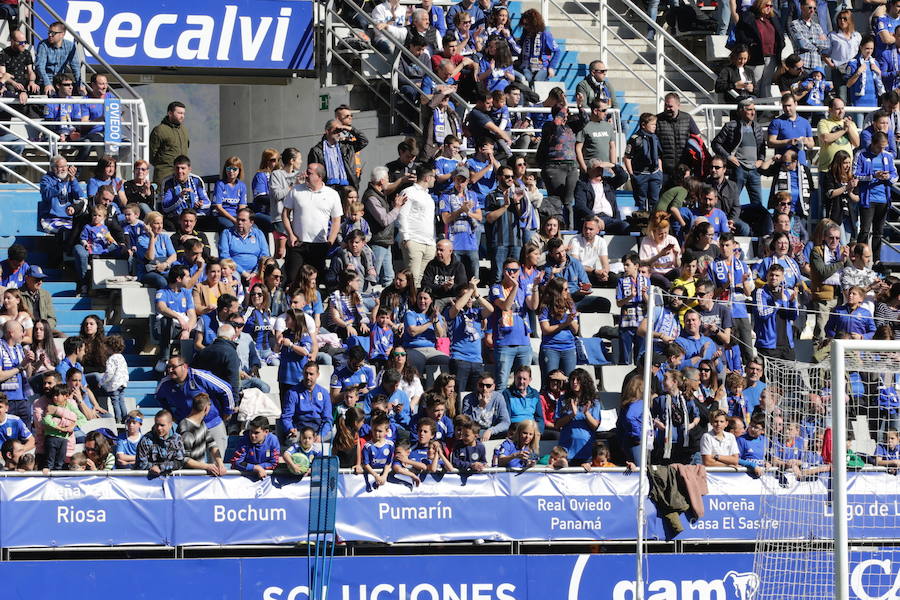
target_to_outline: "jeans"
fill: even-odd
[[[523,68],[522,72],[528,84],[530,85],[537,81],[546,81],[549,79],[549,75],[548,70],[543,68],[535,71],[533,71],[527,68]]]
[[[763,203],[761,189],[761,176],[756,168],[748,169],[741,166],[732,167],[732,179],[736,184],[739,195],[746,185],[749,198],[751,203],[762,205]]]
[[[494,351],[495,364],[494,367],[496,387],[497,392],[502,392],[508,386],[510,375],[515,369],[521,366],[530,366],[532,358],[532,350],[530,345],[514,346],[495,346]]]
[[[600,215],[600,218],[604,225],[604,230],[607,235],[627,235],[629,228],[627,221],[604,215]]]
[[[50,435],[46,435],[44,444],[47,457],[47,468],[51,470],[61,470],[65,467],[65,462],[68,445],[68,438]]]
[[[559,198],[563,206],[563,213],[562,217],[563,227],[567,229],[576,225],[572,223],[572,209],[574,202],[574,192],[578,181],[579,171],[576,163],[571,161],[551,161],[542,167],[541,175],[549,196],[553,196]]]
[[[758,97],[769,97],[771,94],[771,88],[775,74],[780,62],[778,58],[771,56],[765,56],[763,65],[756,65],[752,66],[753,75],[757,82]],[[787,31],[787,27],[785,27],[784,31]]]
[[[502,282],[502,269],[504,261],[510,257],[518,259],[522,250],[520,246],[497,246],[494,248],[494,253],[491,260],[492,262],[491,270],[492,274],[492,282],[496,284]]]
[[[750,226],[745,222],[739,218],[733,219],[734,229],[734,234],[737,236],[750,236],[751,232]]]
[[[619,356],[618,363],[621,365],[628,365],[633,364],[636,358],[642,355],[644,350],[645,338],[637,335],[637,329],[632,327],[619,328]]]
[[[262,212],[258,212],[253,215],[253,222],[266,236],[273,231],[272,220],[270,215]]]
[[[33,415],[32,410],[32,402],[26,399],[21,399],[17,400],[9,400],[8,405],[8,413],[19,417],[28,428],[32,430],[32,419]]]
[[[656,172],[654,173],[635,173],[632,178],[632,182],[633,194],[637,210],[648,210],[656,205],[659,198],[662,182],[662,172]]]
[[[470,250],[464,251],[456,250],[455,253],[458,258],[462,263],[465,269],[467,277],[470,280],[479,278],[479,259],[477,250]]]
[[[866,208],[860,207],[860,222],[858,238],[859,242],[871,245],[873,259],[876,263],[882,259],[880,254],[884,225],[889,205],[886,203],[872,203]]]
[[[461,360],[451,358],[449,362],[449,370],[456,378],[457,383],[458,397],[462,398],[462,392],[475,392],[478,378],[485,371],[484,364]]]
[[[161,289],[167,287],[168,284],[165,276],[164,276],[158,272],[152,271],[147,271],[140,279],[141,283],[153,289]]]
[[[649,19],[655,22],[658,16],[660,0],[647,0],[647,5],[646,14],[648,15]],[[651,41],[655,39],[655,31],[652,27],[648,27],[647,39]]]
[[[715,12],[715,19],[717,23],[716,35],[726,35],[731,19],[731,15],[729,3],[725,2],[718,2]]]
[[[123,423],[127,412],[124,397],[125,387],[113,392],[107,392],[107,396],[109,400],[109,404],[111,408],[117,423]]]
[[[378,277],[378,281],[382,286],[386,286],[390,284],[394,277],[391,248],[374,244],[370,246],[374,256],[374,267]]]
[[[271,389],[267,383],[261,379],[256,377],[248,377],[250,378],[240,380],[240,389],[243,390],[249,388],[254,388],[258,389],[265,394],[269,393]]]
[[[542,382],[547,381],[549,373],[559,368],[567,376],[577,367],[577,354],[575,348],[567,350],[557,350],[546,348],[542,346],[539,351],[538,359],[541,372]]]

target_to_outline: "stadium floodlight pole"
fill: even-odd
[[[635,600],[644,600],[644,577],[643,568],[646,512],[645,507],[645,489],[648,485],[647,472],[649,455],[648,436],[651,430],[650,409],[651,383],[653,354],[653,330],[656,293],[651,285],[647,300],[647,322],[643,370],[642,417],[638,490],[637,523],[637,538],[635,584]]]

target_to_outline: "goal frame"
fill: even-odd
[[[889,340],[832,340],[830,348],[832,411],[832,439],[833,523],[835,590],[835,600],[850,600],[849,576],[850,572],[849,555],[849,527],[848,520],[842,516],[847,514],[847,414],[846,353],[856,351],[883,352],[900,352],[900,342]]]

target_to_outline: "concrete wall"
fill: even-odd
[[[244,162],[248,182],[257,168],[262,151],[270,147],[280,151],[289,146],[297,147],[303,154],[305,163],[309,149],[320,140],[326,121],[331,118],[336,107],[349,102],[350,92],[349,86],[321,88],[316,79],[297,79],[288,85],[220,85],[220,164],[226,158],[233,155],[241,157]],[[396,158],[396,146],[401,137],[377,138],[377,119],[374,111],[364,111],[354,115],[354,125],[366,134],[371,144],[362,152],[363,170],[363,181],[367,181],[372,168]],[[323,93],[329,96],[329,110],[320,110],[320,97]]]

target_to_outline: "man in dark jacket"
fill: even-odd
[[[439,240],[436,245],[435,257],[426,265],[422,279],[422,289],[431,289],[431,294],[435,305],[438,311],[442,311],[447,304],[455,298],[458,290],[468,282],[464,266],[460,260],[454,255],[452,242],[448,240]]]
[[[589,159],[587,173],[576,183],[574,210],[576,224],[580,226],[585,220],[599,216],[603,226],[601,230],[613,235],[628,234],[628,224],[622,219],[616,199],[616,190],[628,181],[628,174],[622,166],[616,164],[604,163],[597,159]],[[610,177],[604,176],[604,169],[611,169],[612,173]],[[603,190],[603,198],[597,198],[597,190]]]
[[[164,180],[174,174],[174,160],[180,156],[188,156],[190,142],[188,130],[184,125],[185,113],[185,104],[176,101],[170,103],[167,108],[167,113],[160,124],[155,127],[151,132],[149,140],[149,149],[150,163],[154,166],[153,182],[160,186]]]
[[[235,328],[229,324],[224,323],[219,326],[216,339],[202,350],[194,359],[191,364],[192,368],[208,371],[228,383],[235,398],[239,396],[240,390],[240,378],[241,364],[237,349],[237,337]]]
[[[370,182],[362,197],[362,201],[365,208],[364,218],[368,224],[372,235],[369,244],[374,256],[374,265],[379,283],[383,286],[389,285],[394,278],[393,261],[391,250],[394,242],[395,232],[395,223],[399,217],[399,212],[406,200],[404,195],[395,195],[393,202],[389,202],[386,191],[389,176],[387,167],[378,166],[372,170]]]
[[[700,131],[692,116],[680,111],[680,97],[675,93],[670,93],[665,96],[664,105],[664,111],[657,115],[657,125],[656,134],[659,139],[662,150],[662,159],[664,178],[670,176],[681,161],[687,147],[690,135],[700,135]]]
[[[735,183],[726,177],[726,160],[720,156],[715,156],[711,161],[711,172],[706,181],[717,193],[719,208],[726,214],[731,231],[739,236],[750,236],[750,226],[741,219],[740,194]]]
[[[736,183],[738,195],[746,185],[751,204],[762,205],[759,168],[762,166],[766,151],[766,139],[764,131],[755,120],[756,114],[755,104],[752,97],[737,103],[737,118],[725,124],[712,141],[711,148],[716,155],[726,160],[729,167],[731,179]]]
[[[316,163],[324,165],[326,172],[325,184],[329,186],[344,186],[348,185],[358,188],[359,182],[355,165],[355,153],[360,151],[368,145],[368,139],[359,131],[354,128],[344,126],[336,119],[331,119],[326,124],[324,134],[320,142],[311,148],[308,154],[308,164]]]

